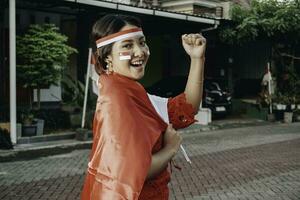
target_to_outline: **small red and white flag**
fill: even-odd
[[[131,55],[130,52],[120,52],[119,55],[119,59],[122,60],[130,60],[131,59]]]

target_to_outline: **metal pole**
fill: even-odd
[[[10,78],[10,131],[12,143],[16,144],[17,142],[16,120],[16,28],[15,15],[16,11],[15,0],[9,0],[9,48]]]
[[[88,60],[87,67],[86,79],[85,88],[85,92],[84,101],[83,108],[82,121],[81,128],[84,128],[85,121],[86,109],[87,100],[88,92],[88,87],[90,75],[90,68],[91,62],[92,48],[89,48]]]

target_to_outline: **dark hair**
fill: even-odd
[[[141,27],[141,21],[137,18],[132,16],[115,14],[108,14],[103,17],[95,22],[92,29],[92,36],[94,44],[99,39],[111,34],[113,34],[120,31],[125,25],[133,25],[139,27]],[[114,44],[111,44],[98,48],[95,54],[96,59],[96,63],[95,68],[98,74],[101,74],[106,68],[106,64],[105,60],[112,50],[112,45]]]

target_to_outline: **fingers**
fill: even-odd
[[[182,41],[188,44],[189,45],[202,45],[206,43],[206,39],[202,36],[203,35],[198,33],[196,34],[186,34],[182,35]]]
[[[179,150],[180,146],[181,143],[183,139],[181,135],[173,128],[172,124],[169,124],[166,131],[164,135],[164,147],[172,149],[172,150],[175,153]]]
[[[168,124],[167,131],[172,131],[174,129],[172,125],[173,124]]]
[[[172,124],[168,124],[168,128],[173,128],[173,125]]]
[[[175,137],[177,137],[181,144],[182,138],[182,137],[180,133],[173,128],[172,124],[169,124],[167,128],[167,132],[168,132],[174,136]]]
[[[177,132],[173,127],[172,124],[169,124],[166,131],[170,133],[174,133],[173,134]]]

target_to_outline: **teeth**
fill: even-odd
[[[141,61],[137,61],[131,63],[134,65],[142,65],[143,63],[142,59]]]

